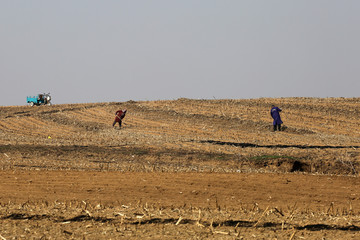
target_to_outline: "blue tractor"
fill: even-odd
[[[51,97],[49,92],[48,94],[42,93],[44,94],[39,94],[36,96],[27,96],[27,103],[31,106],[38,105],[36,106],[43,105],[51,105]]]

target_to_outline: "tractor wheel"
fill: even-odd
[[[34,102],[30,102],[30,106],[33,107],[34,106]]]

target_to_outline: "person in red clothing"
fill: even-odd
[[[114,127],[116,123],[120,123],[119,124],[120,129],[122,124],[122,119],[124,118],[127,111],[126,109],[122,110],[118,110],[115,114],[115,119],[113,123],[113,127]]]

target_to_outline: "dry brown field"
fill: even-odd
[[[360,98],[283,98],[275,99],[262,98],[245,100],[199,100],[183,99],[164,101],[131,101],[119,103],[68,104],[36,107],[24,106],[0,107],[0,239],[254,239],[360,239]],[[270,111],[272,103],[282,108],[283,131],[273,133]],[[122,128],[112,126],[115,110],[128,109]]]

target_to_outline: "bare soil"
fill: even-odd
[[[360,239],[360,131],[359,127],[360,99],[331,98],[327,99],[303,98],[283,98],[278,99],[228,100],[199,100],[181,99],[170,101],[78,104],[32,107],[24,106],[0,107],[0,239],[160,239]],[[277,104],[283,109],[282,116],[284,124],[282,132],[271,132],[270,104]],[[122,128],[111,126],[115,111],[121,108],[129,109]]]

